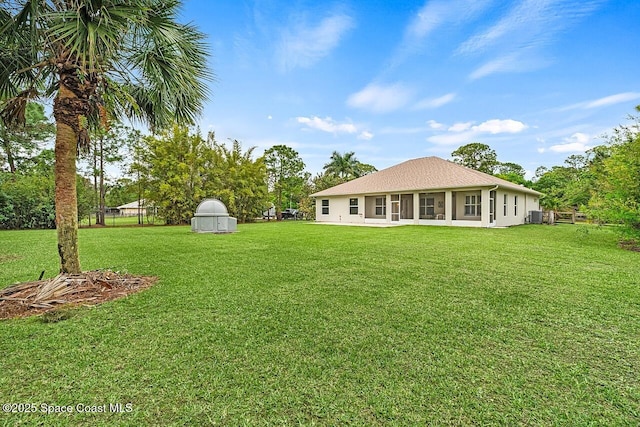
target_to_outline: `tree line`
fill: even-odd
[[[210,131],[204,138],[199,131],[175,124],[171,128],[152,135],[142,135],[139,131],[118,123],[111,123],[109,127],[93,130],[90,134],[91,148],[79,154],[76,187],[78,219],[104,225],[107,209],[140,200],[143,209],[152,208],[166,224],[188,224],[199,202],[206,197],[214,197],[223,201],[231,214],[241,222],[253,221],[272,205],[279,213],[286,207],[298,208],[308,217],[313,217],[313,205],[308,195],[312,193],[375,171],[373,166],[358,161],[353,152],[333,153],[323,172],[314,177],[305,171],[306,166],[297,151],[285,145],[276,145],[257,157],[254,146],[244,150],[241,142],[234,139],[221,144]],[[0,122],[0,134],[3,150],[0,157],[0,229],[55,228],[55,183],[54,174],[55,156],[53,150],[40,148],[53,137],[54,127],[45,116],[41,105],[29,102],[27,109],[38,113],[30,114],[25,125],[14,129]],[[108,170],[119,170],[121,175],[114,180],[108,178]]]
[[[599,223],[618,224],[624,240],[640,241],[640,116],[630,114],[628,123],[617,126],[611,134],[603,137],[604,143],[588,150],[583,154],[569,155],[561,166],[538,167],[532,180],[526,180],[524,168],[514,163],[503,163],[499,162],[495,151],[485,144],[473,143],[463,146],[451,153],[454,161],[464,165],[534,189],[542,193],[541,204],[544,208],[551,210],[566,210],[577,209],[585,212],[588,218]],[[635,110],[640,111],[640,105]]]
[[[308,218],[313,218],[315,210],[310,194],[376,171],[374,166],[360,162],[354,152],[341,153],[334,151],[320,173],[313,176],[305,170],[305,164],[297,151],[285,145],[276,145],[257,157],[254,146],[245,150],[237,139],[221,144],[210,131],[204,138],[198,130],[178,125],[154,135],[142,135],[139,131],[116,123],[107,130],[92,135],[92,150],[80,156],[80,168],[76,180],[79,218],[94,218],[95,223],[104,225],[105,209],[138,200],[154,208],[166,224],[188,224],[198,204],[205,197],[215,197],[223,201],[231,214],[241,222],[253,221],[273,205],[278,215],[287,207],[297,208]],[[595,221],[620,224],[623,232],[632,238],[640,233],[640,135],[638,118],[631,115],[631,124],[618,126],[603,144],[590,149],[583,154],[567,156],[562,166],[539,167],[531,181],[525,177],[526,169],[515,163],[498,161],[496,152],[488,145],[476,142],[459,147],[450,154],[454,162],[543,192],[540,203],[545,209],[558,210],[580,209]],[[0,228],[55,228],[54,178],[54,156],[52,151],[38,148],[52,135],[53,126],[45,116],[41,104],[28,104],[28,120],[22,128],[13,131],[0,123],[3,152],[0,179]],[[105,178],[105,168],[118,166],[123,174],[115,180]]]

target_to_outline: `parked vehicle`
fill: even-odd
[[[299,219],[302,217],[300,212],[296,209],[290,208],[286,208],[282,213],[282,219]]]

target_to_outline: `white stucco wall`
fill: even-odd
[[[496,189],[495,220],[493,224],[489,224],[489,189],[485,189],[456,191],[456,220],[452,221],[451,208],[451,191],[446,191],[436,197],[439,202],[444,196],[444,207],[441,212],[446,211],[446,218],[441,220],[419,220],[419,193],[424,193],[424,191],[415,192],[413,200],[413,219],[403,219],[399,223],[422,225],[446,225],[480,227],[497,226],[501,227],[525,224],[530,210],[541,210],[538,196],[512,190]],[[365,223],[391,223],[391,197],[388,193],[385,197],[387,201],[385,218],[365,218],[365,196],[361,195],[346,197],[342,196],[326,197],[317,197],[316,202],[316,221],[321,222],[346,223],[360,224]],[[481,222],[479,217],[464,216],[464,204],[466,195],[478,195],[482,194],[482,211],[485,217]],[[350,198],[358,198],[358,215],[350,214]],[[322,200],[329,200],[329,214],[322,214]],[[518,197],[518,209],[516,214],[514,206],[514,196]],[[504,215],[504,195],[507,195],[506,215]],[[436,208],[436,212],[440,212],[441,208]]]
[[[514,225],[525,224],[530,210],[540,210],[539,197],[530,194],[511,191],[499,190],[497,193],[496,207],[497,215],[497,226],[510,226]],[[515,208],[516,204],[514,199],[517,195],[517,213]],[[506,194],[506,204],[503,202]],[[506,206],[506,216],[505,213],[505,204]]]
[[[351,197],[321,197],[316,199],[316,221],[323,222],[348,223],[364,223],[364,213],[365,203],[364,196],[355,196]],[[354,215],[350,214],[350,198],[358,198],[358,214]],[[322,213],[322,200],[329,200],[329,214],[327,215]]]

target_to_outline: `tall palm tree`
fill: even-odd
[[[357,159],[354,152],[347,152],[343,155],[336,151],[334,151],[330,158],[330,162],[323,166],[323,167],[327,174],[333,175],[343,180],[347,180],[356,178],[360,176],[358,168],[360,162]]]
[[[210,75],[206,68],[207,48],[203,42],[205,36],[192,26],[178,23],[176,19],[180,4],[179,0],[3,0],[0,5],[0,98],[9,98],[1,107],[0,114],[5,123],[20,123],[24,121],[24,112],[27,101],[34,98],[54,98],[53,111],[56,124],[55,155],[55,196],[58,245],[62,272],[80,273],[77,238],[76,162],[77,150],[89,148],[89,128],[106,125],[109,117],[127,117],[138,123],[147,123],[153,131],[174,122],[190,124],[201,110],[207,95],[206,82]]]

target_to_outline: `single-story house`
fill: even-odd
[[[362,224],[404,224],[488,227],[524,224],[527,220],[529,212],[540,210],[539,198],[541,193],[526,187],[463,166],[437,157],[426,157],[409,160],[388,168],[312,194],[316,201],[316,222]]]
[[[140,212],[146,215],[147,207],[145,204],[145,199],[141,199],[140,201],[137,200],[117,207],[120,216],[137,216]]]

